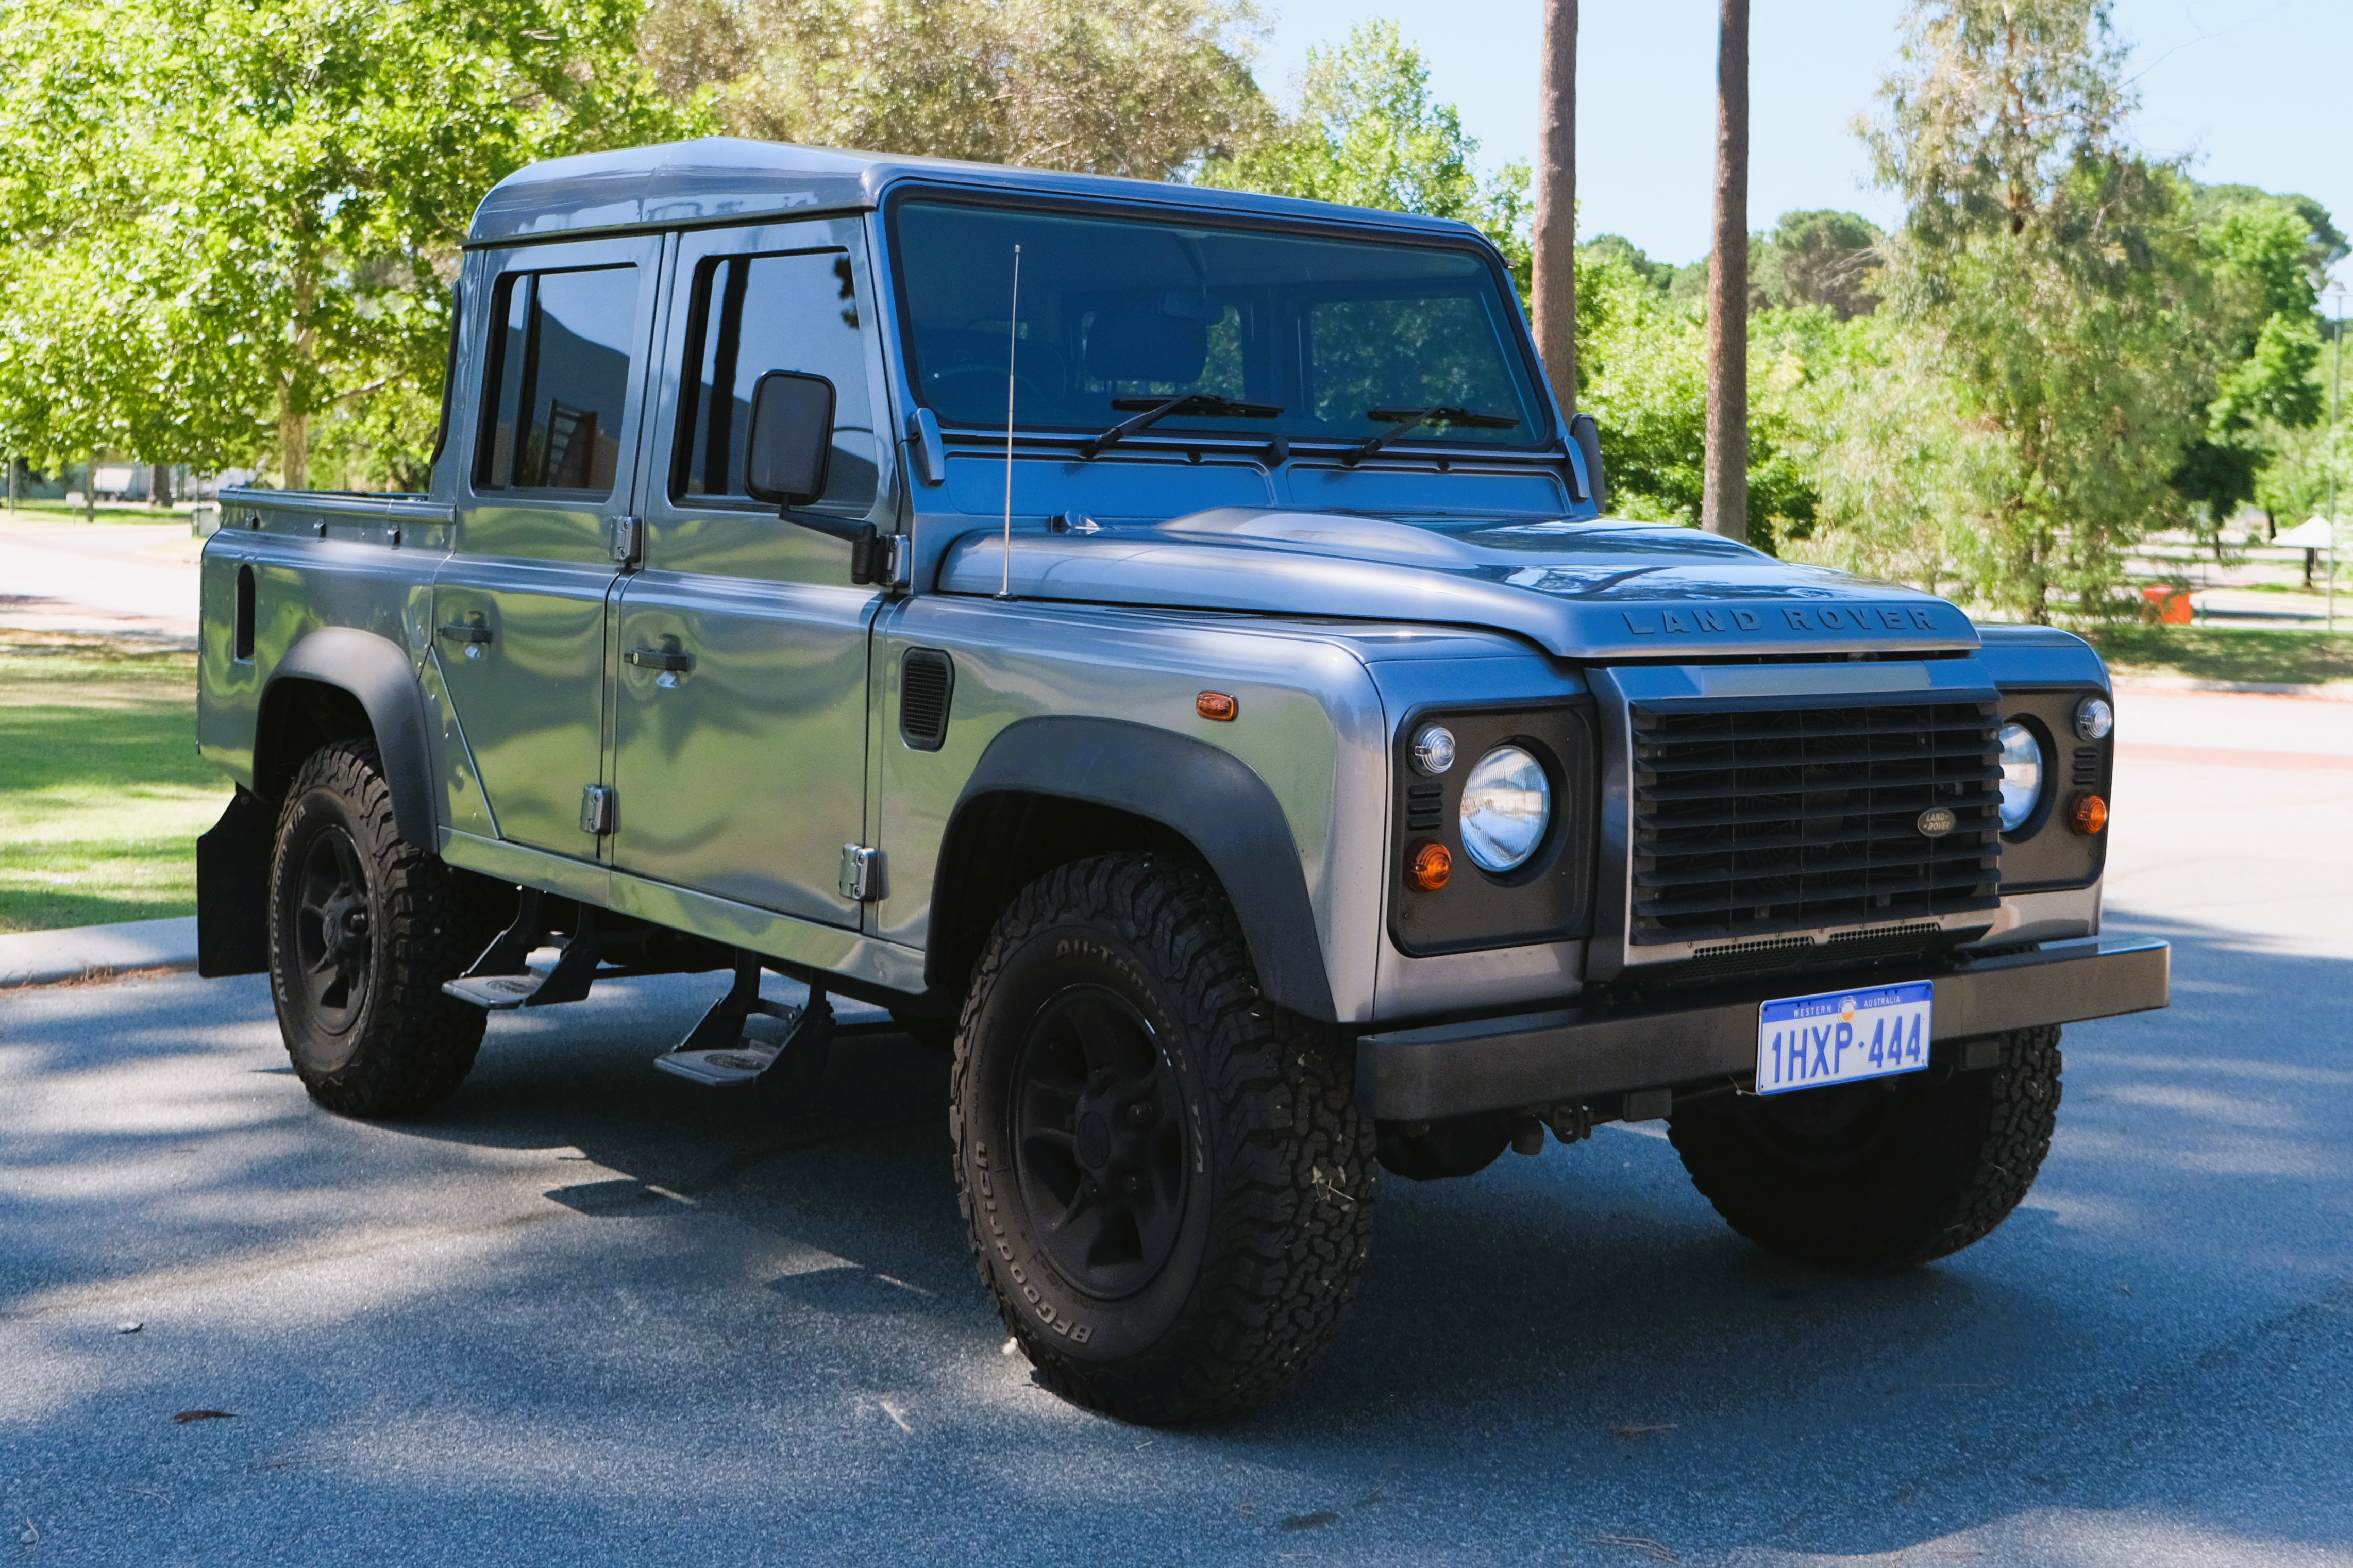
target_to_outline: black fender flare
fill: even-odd
[[[301,637],[276,663],[260,697],[256,740],[274,734],[275,700],[283,699],[284,683],[298,679],[341,689],[357,700],[370,721],[391,795],[396,826],[402,839],[430,852],[438,852],[437,817],[431,784],[430,731],[422,686],[406,651],[389,638],[356,628],[330,626],[316,629]],[[261,759],[256,756],[258,783]]]
[[[1095,718],[1044,716],[1016,721],[992,740],[961,792],[942,842],[941,869],[948,871],[974,805],[988,795],[1009,793],[1071,800],[1112,808],[1159,824],[1189,843],[1221,882],[1238,917],[1264,996],[1291,1011],[1329,1023],[1337,1016],[1314,910],[1286,813],[1264,780],[1233,754],[1199,740],[1137,722]],[[934,963],[946,929],[940,919],[958,891],[942,881],[934,887]]]

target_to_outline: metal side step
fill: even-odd
[[[749,1005],[749,1014],[781,1020],[786,1027],[777,1038],[756,1038],[747,1033],[733,1040],[715,1045],[698,1044],[693,1034],[681,1046],[654,1058],[656,1068],[711,1088],[751,1083],[761,1078],[796,1044],[807,1009],[755,998]]]
[[[519,974],[467,975],[443,984],[443,994],[489,1011],[506,1010],[522,1007],[545,984],[547,977],[533,971]]]

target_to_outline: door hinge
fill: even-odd
[[[638,517],[623,515],[612,518],[608,530],[608,545],[611,556],[617,563],[626,566],[636,563],[642,552],[643,534],[643,521]]]
[[[885,858],[881,849],[847,843],[842,849],[839,876],[840,897],[854,902],[878,901],[885,896]]]
[[[580,827],[582,831],[601,837],[614,832],[617,811],[617,791],[611,786],[593,784],[584,787],[580,811]]]

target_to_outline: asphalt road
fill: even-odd
[[[167,977],[0,999],[0,1557],[27,1563],[1402,1563],[2353,1564],[2353,706],[2265,698],[2149,697],[2126,701],[2109,923],[2176,941],[2177,1003],[2168,1013],[2069,1028],[2058,1144],[2026,1206],[1978,1248],[1901,1279],[1847,1280],[1778,1263],[1725,1231],[1651,1131],[1614,1129],[1461,1183],[1387,1185],[1367,1287],[1336,1348],[1301,1385],[1252,1417],[1206,1432],[1152,1433],[1087,1415],[1036,1389],[976,1284],[952,1198],[940,1054],[898,1039],[837,1060],[826,1103],[782,1119],[649,1070],[720,979],[618,984],[591,1004],[495,1020],[479,1071],[429,1120],[370,1126],[316,1111],[283,1063],[262,984]]]

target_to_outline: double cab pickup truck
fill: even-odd
[[[459,1087],[494,1011],[576,1003],[612,976],[723,972],[724,994],[651,1064],[715,1091],[816,1097],[828,1058],[884,1030],[951,1045],[955,1176],[980,1279],[1049,1387],[1122,1418],[1173,1424],[1238,1411],[1291,1380],[1332,1337],[1365,1268],[1381,1182],[1461,1177],[1613,1121],[1662,1121],[1695,1184],[1743,1236],[1808,1265],[1868,1272],[1914,1268],[1986,1237],[2021,1199],[2048,1149],[2060,1094],[2060,1025],[2166,1005],[2168,950],[2099,935],[2116,718],[2106,669],[2084,641],[2048,627],[1981,626],[1934,595],[1800,564],[1687,528],[1610,519],[1593,420],[1563,417],[1499,254],[1462,224],[1209,189],[712,140],[538,164],[489,193],[467,238],[428,494],[231,490],[203,555],[200,746],[239,786],[198,852],[203,972],[268,974],[291,1065],[321,1106],[353,1117],[417,1113]]]

